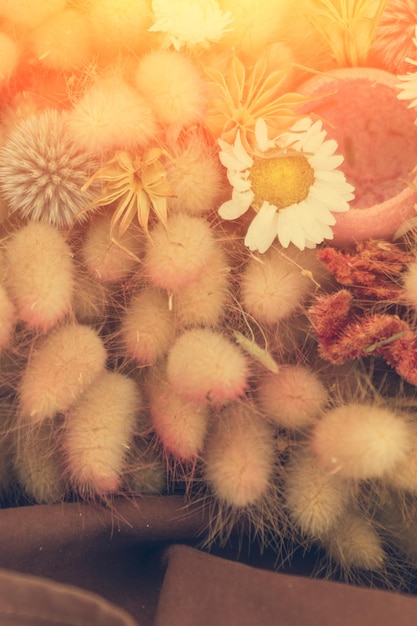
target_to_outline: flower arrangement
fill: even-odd
[[[1,230],[0,335],[1,491],[3,504],[60,502],[79,498],[111,504],[112,497],[181,492],[189,502],[202,501],[210,512],[204,542],[225,541],[236,527],[281,553],[283,545],[319,546],[346,577],[357,571],[386,576],[396,563],[399,569],[416,566],[417,420],[417,244],[415,171],[417,167],[417,7],[409,0],[129,0],[0,0],[0,208]]]

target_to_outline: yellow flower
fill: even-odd
[[[305,9],[305,14],[330,48],[333,56],[339,66],[356,66],[365,64],[375,36],[375,31],[388,0],[308,0]]]
[[[83,189],[87,189],[94,181],[100,181],[103,186],[102,192],[84,211],[90,210],[115,203],[115,210],[111,222],[111,237],[117,244],[117,239],[121,238],[136,216],[141,227],[148,235],[148,226],[151,210],[161,222],[165,224],[167,219],[167,198],[174,195],[166,179],[166,171],[161,161],[164,151],[158,148],[149,148],[142,157],[123,151],[118,151],[111,160],[93,175]],[[117,226],[117,234],[114,232]]]
[[[290,68],[285,68],[271,71],[268,66],[266,55],[260,55],[252,69],[247,69],[237,56],[233,54],[228,71],[223,72],[215,68],[206,68],[206,72],[210,80],[211,98],[211,105],[206,117],[206,124],[215,136],[231,143],[235,140],[238,130],[244,146],[248,148],[253,144],[254,127],[257,119],[264,119],[273,132],[277,133],[287,128],[300,117],[295,112],[298,107],[310,99],[305,96],[295,93],[287,93],[283,92]]]

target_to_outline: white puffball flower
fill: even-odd
[[[222,37],[224,33],[231,30],[230,26],[233,20],[230,13],[221,10],[216,0],[177,0],[173,2],[169,0],[153,0],[152,5],[155,21],[149,31],[164,33],[164,47],[173,46],[177,51],[184,47],[190,47],[198,45],[207,48],[210,42],[218,42]]]

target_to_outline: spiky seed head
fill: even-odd
[[[93,199],[97,193],[97,187],[90,186],[87,191],[82,191],[82,187],[90,177],[94,164],[89,156],[72,142],[66,130],[66,117],[64,113],[50,108],[39,114],[32,115],[22,121],[12,130],[0,152],[0,192],[6,199],[11,213],[18,213],[22,218],[34,221],[42,221],[58,227],[71,226],[75,221],[84,219],[84,214],[80,213]]]

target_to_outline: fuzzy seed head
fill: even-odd
[[[137,384],[131,379],[119,373],[106,371],[100,374],[72,408],[67,415],[65,439],[63,445],[65,452],[71,484],[82,494],[92,493],[99,495],[116,492],[119,487],[128,449],[132,441],[137,421],[137,417],[142,408],[142,399]]]
[[[323,541],[326,550],[334,561],[340,565],[343,569],[348,570],[354,568],[358,568],[370,571],[377,571],[382,568],[386,559],[381,540],[371,522],[354,511],[352,511],[343,516]]]
[[[300,531],[312,538],[318,538],[331,529],[346,511],[349,505],[350,495],[346,480],[319,467],[313,455],[304,451],[294,454],[286,469],[285,477],[284,496],[287,509],[292,520]]]
[[[76,271],[74,283],[74,291],[72,309],[76,319],[80,324],[92,325],[101,323],[108,313],[108,306],[111,291],[109,285],[97,280],[84,269],[79,267]]]
[[[29,498],[40,504],[50,504],[62,501],[66,493],[66,486],[62,475],[61,456],[59,446],[60,437],[49,422],[44,424],[27,425],[19,429],[14,468],[18,482]]]
[[[20,414],[25,420],[34,423],[53,418],[56,413],[67,411],[104,370],[107,354],[101,339],[91,327],[75,324],[71,324],[62,327],[50,334],[32,353],[26,369],[23,373],[19,387],[20,405]]]
[[[168,354],[167,369],[168,379],[174,391],[182,397],[199,404],[216,403],[226,403],[237,398],[243,394],[248,384],[249,369],[247,360],[241,350],[221,334],[209,329],[196,328],[186,331],[176,339]]]
[[[408,422],[388,409],[374,405],[366,404],[349,403],[329,410],[316,425],[312,436],[311,447],[321,467],[338,472],[342,476],[348,477],[357,480],[382,477],[395,468],[396,464],[403,460],[411,447],[412,433]]]
[[[13,234],[8,243],[6,250],[7,284],[9,294],[16,308],[18,317],[32,328],[45,332],[57,324],[71,310],[74,282],[74,265],[72,257],[72,252],[63,235],[55,228],[47,224],[34,222],[28,224]]]
[[[140,59],[135,76],[135,84],[151,105],[159,121],[166,126],[174,128],[178,130],[201,121],[206,107],[206,100],[204,83],[196,66],[189,58],[174,51],[162,50],[154,50]]]
[[[175,148],[173,159],[167,163],[167,179],[171,187],[175,192],[175,196],[168,198],[168,206],[171,211],[188,213],[188,215],[201,216],[208,214],[216,207],[223,190],[223,184],[222,173],[218,159],[200,137],[194,136],[184,145],[179,145]]]
[[[278,250],[271,248],[262,256],[261,262],[251,258],[242,274],[241,285],[241,300],[246,311],[255,317],[260,323],[272,324],[287,318],[302,305],[303,301],[313,287],[313,283],[301,273],[301,269],[294,265],[280,254]]]
[[[120,149],[134,151],[147,145],[157,131],[154,115],[147,101],[131,86],[116,75],[111,75],[100,79],[84,93],[69,113],[68,120],[68,126],[71,139],[80,149],[99,156]]]
[[[149,279],[154,286],[171,291],[178,289],[196,280],[202,270],[216,253],[220,253],[220,246],[216,241],[208,222],[201,218],[193,217],[180,213],[170,217],[165,225],[158,223],[150,233],[150,239],[147,244],[144,262],[145,270]]]
[[[302,365],[287,365],[280,368],[278,373],[268,373],[261,378],[257,389],[258,399],[266,417],[280,427],[291,429],[305,428],[317,418],[327,402],[328,396],[326,389],[316,373],[312,370]]]
[[[208,442],[205,457],[205,478],[216,498],[228,506],[236,508],[242,508],[257,504],[265,497],[269,490],[274,468],[274,454],[273,433],[268,424],[255,415],[250,408],[237,404],[226,408],[219,417],[216,427]]]
[[[121,337],[125,352],[141,365],[152,365],[166,354],[173,340],[175,327],[173,313],[169,308],[167,295],[159,290],[145,289],[135,296],[129,304],[121,324]]]
[[[124,48],[130,51],[139,52],[143,46],[147,29],[151,24],[149,7],[147,0],[91,0],[88,4],[88,11],[95,44],[99,52],[104,56],[109,57]]]
[[[128,492],[134,495],[162,495],[166,488],[166,473],[163,462],[156,452],[149,445],[146,439],[137,437],[131,446],[123,478]]]
[[[417,495],[417,433],[413,432],[410,441],[411,445],[410,449],[402,461],[395,465],[385,476],[384,480],[393,487],[398,490],[407,492],[414,495]]]
[[[225,312],[229,294],[231,269],[224,252],[220,250],[213,255],[199,274],[198,279],[176,291],[173,302],[177,326],[181,327],[200,326],[214,327],[219,323]]]
[[[112,214],[107,212],[92,218],[82,242],[81,254],[84,265],[92,275],[104,283],[114,283],[124,279],[133,271],[137,264],[137,259],[142,247],[142,241],[137,229],[130,228],[121,236],[116,239],[112,240],[111,224]]]
[[[64,9],[66,4],[66,0],[42,0],[42,2],[33,2],[33,0],[0,0],[0,15],[20,27],[25,28],[33,28],[40,24],[54,14]]]
[[[1,350],[9,345],[17,319],[16,310],[4,286],[0,283],[0,350]]]
[[[34,221],[41,221],[60,227],[71,226],[75,221],[83,219],[79,214],[93,199],[97,189],[93,187],[86,191],[82,191],[82,187],[88,180],[93,164],[83,149],[75,145],[68,134],[65,114],[56,110],[49,109],[38,114],[32,115],[18,123],[10,133],[4,145],[0,150],[0,192],[8,202],[10,213],[18,213],[20,217]]]
[[[83,64],[87,64],[92,53],[90,29],[87,19],[81,12],[70,9],[66,9],[49,18],[32,32],[30,38],[32,48],[38,59],[48,68],[65,71],[79,67]]]
[[[185,400],[176,394],[165,379],[155,376],[151,381],[149,386],[150,410],[153,427],[164,447],[168,451],[177,459],[185,462],[195,460],[202,452],[207,433],[210,416],[209,408],[190,401]]]

